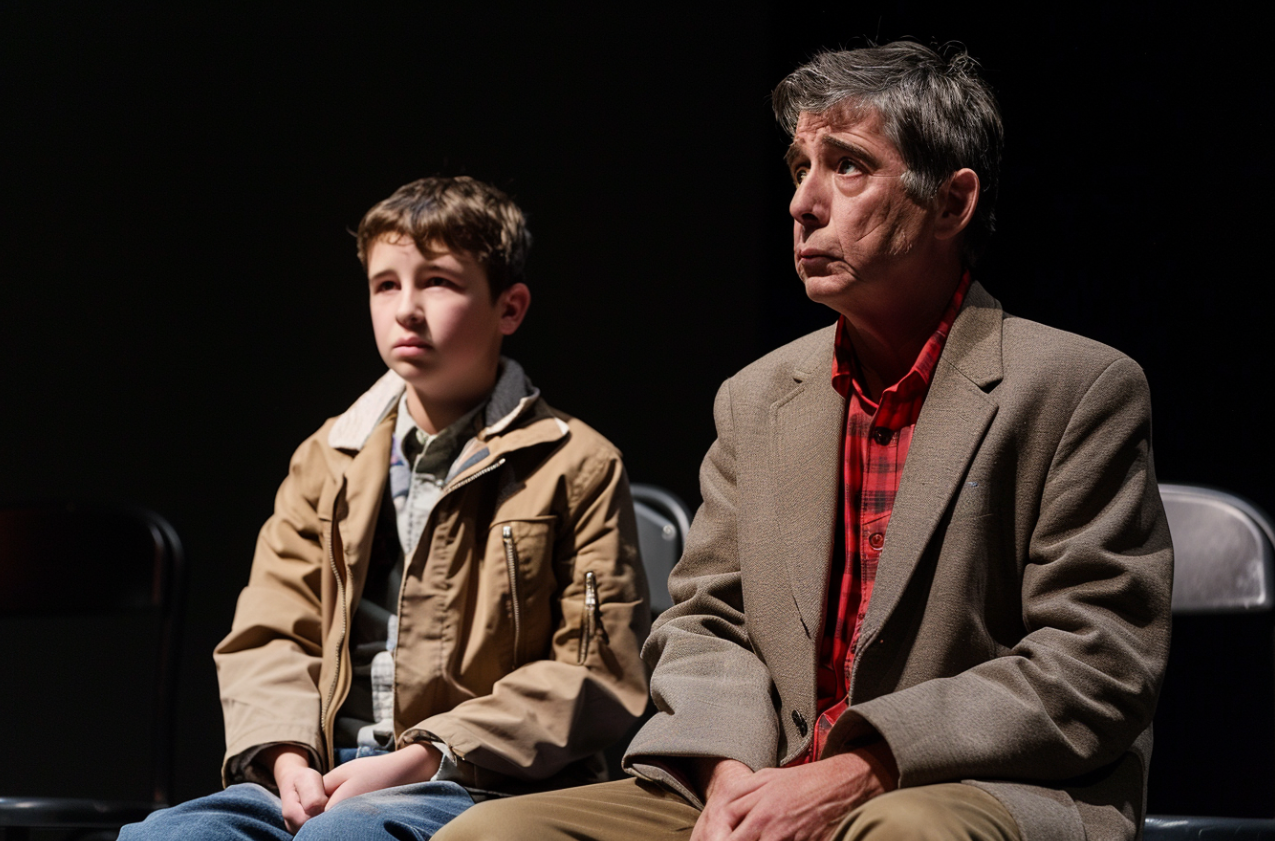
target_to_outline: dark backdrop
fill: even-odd
[[[525,207],[534,235],[531,317],[508,345],[555,405],[586,418],[623,448],[633,480],[660,483],[696,504],[696,466],[712,437],[710,406],[717,383],[760,353],[831,319],[804,298],[791,267],[783,138],[767,110],[768,89],[815,48],[905,37],[966,43],[1002,100],[1008,133],[997,237],[978,275],[1012,312],[1098,338],[1142,362],[1155,394],[1156,457],[1161,479],[1221,485],[1275,511],[1269,472],[1273,446],[1262,416],[1269,272],[1265,265],[1272,173],[1265,135],[1272,75],[1258,21],[1216,16],[1207,6],[1038,4],[1001,15],[921,2],[810,3],[738,2],[719,8],[650,4],[543,9],[537,4],[378,3],[339,11],[228,5],[45,2],[0,8],[5,281],[0,286],[1,499],[95,495],[138,501],[165,513],[184,537],[192,570],[178,719],[177,794],[182,800],[215,788],[222,737],[210,649],[227,627],[255,540],[293,447],[326,417],[341,411],[382,371],[368,328],[363,283],[349,231],[370,204],[419,175],[467,173],[500,184]],[[1271,680],[1210,673],[1214,702],[1182,717],[1216,744],[1184,769],[1237,776],[1238,805],[1271,802]],[[1204,662],[1221,647],[1267,676],[1272,666],[1268,625],[1238,635],[1224,627],[1196,654]],[[1242,752],[1221,745],[1240,713],[1264,722]],[[1162,808],[1193,806],[1168,787]]]

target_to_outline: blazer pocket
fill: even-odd
[[[969,520],[984,517],[991,513],[989,501],[991,497],[989,482],[979,479],[969,478],[962,484],[952,508],[952,521]]]

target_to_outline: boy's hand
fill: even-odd
[[[330,809],[346,798],[391,787],[430,780],[436,772],[441,761],[441,753],[431,745],[424,743],[415,743],[383,755],[356,759],[342,764],[323,776],[322,781],[327,800],[323,811]]]
[[[295,834],[308,819],[322,813],[328,800],[321,774],[309,766],[309,758],[305,750],[291,745],[279,745],[263,751],[262,760],[268,767],[272,767],[274,777],[282,802],[282,813],[287,830]]]

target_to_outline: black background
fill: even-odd
[[[506,188],[526,210],[536,241],[530,265],[534,302],[525,327],[506,345],[556,406],[585,418],[623,448],[632,480],[664,484],[695,505],[697,463],[712,439],[711,402],[719,381],[764,351],[832,319],[804,297],[792,269],[783,137],[767,109],[770,87],[817,48],[905,37],[966,44],[1001,99],[1008,133],[996,238],[977,275],[1009,311],[1109,342],[1144,364],[1155,399],[1155,450],[1160,479],[1220,485],[1275,511],[1266,415],[1271,180],[1269,35],[1257,23],[1203,4],[1011,4],[999,9],[916,2],[590,5],[374,3],[339,10],[258,5],[42,2],[0,7],[4,280],[0,284],[0,498],[105,497],[138,501],[170,517],[187,545],[191,574],[178,719],[177,796],[182,800],[216,788],[222,727],[209,651],[228,626],[255,540],[293,447],[326,417],[342,411],[383,369],[370,337],[363,280],[349,233],[366,208],[404,182],[429,173],[470,174]],[[1157,768],[1161,811],[1190,811],[1192,793],[1226,775],[1233,800],[1212,808],[1259,811],[1273,802],[1270,626],[1178,634],[1179,657],[1194,646],[1199,663],[1170,671],[1171,690],[1202,705],[1174,716],[1209,747],[1185,760],[1168,735],[1159,744],[1180,789]],[[1260,722],[1240,749],[1227,746],[1244,716]],[[1216,671],[1175,689],[1186,670]]]

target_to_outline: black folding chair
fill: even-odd
[[[156,514],[140,508],[99,503],[57,502],[0,506],[0,634],[6,640],[0,659],[5,688],[0,693],[0,719],[5,725],[5,760],[0,765],[0,839],[26,839],[33,828],[67,827],[83,829],[72,837],[138,820],[169,803],[172,733],[182,562],[180,542],[170,525]]]

